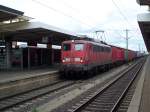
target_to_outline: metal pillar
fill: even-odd
[[[43,65],[43,50],[42,48],[40,53],[41,53],[40,57],[41,55],[40,60],[40,64]]]
[[[52,54],[51,59],[51,63],[53,66],[54,62],[54,49],[51,49],[51,56]]]
[[[23,62],[24,64],[23,59],[23,49],[21,47],[21,70],[23,70]]]
[[[47,48],[50,48],[51,50],[51,64],[55,63],[54,62],[54,50],[52,48],[52,44],[47,44]]]
[[[30,48],[28,48],[28,70],[29,70],[31,66],[30,63]]]
[[[10,41],[7,41],[6,44],[6,68],[9,69],[11,68],[11,55],[12,45]]]
[[[30,70],[31,66],[31,58],[30,55],[31,57],[30,52],[30,47],[28,47],[28,70]],[[29,45],[27,46],[37,46],[37,42],[33,41],[29,41],[27,44]]]
[[[126,29],[125,32],[126,30],[126,57],[128,62],[128,38],[129,40],[128,35],[128,31],[130,30]]]

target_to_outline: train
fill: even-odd
[[[63,42],[62,45],[61,54],[61,58],[62,64],[59,70],[62,75],[66,77],[70,77],[72,75],[80,77],[84,75],[88,75],[92,73],[93,74],[102,69],[108,69],[113,66],[115,65],[122,64],[126,62],[131,61],[138,57],[137,52],[132,50],[128,50],[123,48],[114,46],[112,45],[108,45],[107,43],[101,42],[92,41],[92,40],[77,39],[75,40],[68,40]]]

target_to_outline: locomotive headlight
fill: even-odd
[[[64,58],[62,61],[63,62],[65,62]]]
[[[80,62],[82,63],[83,61],[81,58]]]

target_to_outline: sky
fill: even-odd
[[[25,12],[24,16],[25,15],[36,19],[30,20],[32,21],[40,21],[47,24],[51,25],[79,34],[84,34],[88,35],[92,38],[100,39],[107,42],[107,43],[126,48],[126,29],[128,29],[129,45],[129,49],[136,50],[146,50],[144,42],[137,22],[137,14],[144,13],[142,12],[147,12],[147,7],[143,7],[138,5],[135,0],[0,0],[0,4],[6,6]],[[96,31],[104,31],[104,33],[100,32],[96,34]]]

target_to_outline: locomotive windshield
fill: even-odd
[[[78,44],[80,43],[76,44],[75,45],[75,50],[78,51],[82,51],[84,47],[84,44],[80,44],[82,43]]]
[[[64,51],[68,51],[71,50],[71,45],[69,44],[63,44],[63,49]]]

